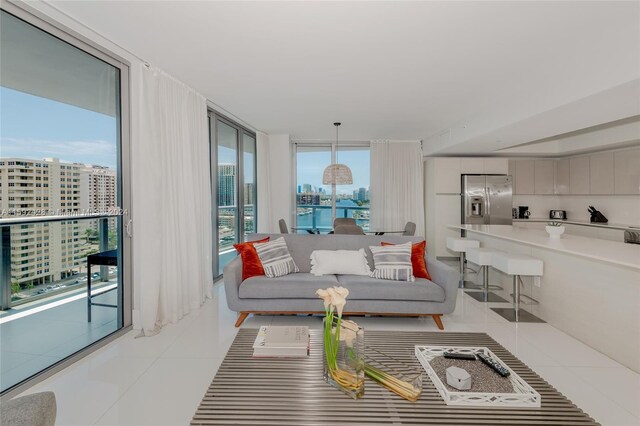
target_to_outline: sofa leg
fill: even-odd
[[[237,320],[235,324],[235,327],[240,327],[246,318],[248,317],[249,313],[244,312],[240,312],[242,313],[239,313]]]
[[[441,315],[439,314],[433,314],[432,317],[436,324],[439,330],[444,330],[444,327],[441,319]]]

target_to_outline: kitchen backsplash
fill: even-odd
[[[588,221],[590,216],[587,210],[588,206],[592,205],[606,216],[610,223],[614,223],[640,226],[640,196],[592,195],[513,195],[513,206],[517,207],[521,205],[529,206],[532,218],[548,218],[549,210],[554,209],[566,210],[569,220]]]

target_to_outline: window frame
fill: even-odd
[[[131,63],[113,52],[24,2],[16,3],[5,0],[0,0],[0,10],[13,16],[61,41],[70,45],[116,68],[119,72],[119,88],[116,108],[117,114],[116,119],[119,127],[117,176],[118,188],[118,205],[124,213],[117,229],[120,237],[119,263],[122,282],[122,291],[119,302],[121,306],[119,322],[122,326],[114,332],[53,364],[10,388],[0,393],[0,400],[5,401],[53,375],[128,332],[132,328],[133,286],[132,241],[131,226],[132,222],[131,185],[131,128],[130,81]]]
[[[297,161],[298,147],[313,147],[324,148],[331,147],[331,164],[337,164],[338,148],[368,148],[370,151],[371,145],[370,141],[341,141],[343,142],[315,140],[311,141],[303,140],[292,140],[292,165],[291,174],[292,178],[291,195],[291,200],[292,209],[290,213],[290,222],[293,228],[297,228],[297,189],[298,185],[297,178]],[[332,189],[331,199],[332,205],[332,217],[336,217],[336,209],[337,193],[335,185],[331,185]]]
[[[210,175],[212,192],[211,213],[213,236],[213,245],[212,268],[214,280],[221,278],[224,274],[218,273],[219,267],[219,254],[218,209],[218,157],[217,153],[218,143],[217,139],[218,121],[235,129],[237,146],[236,153],[237,174],[235,184],[237,213],[236,218],[236,237],[239,242],[245,242],[244,229],[244,179],[244,135],[250,136],[255,140],[256,152],[253,166],[254,172],[254,183],[256,190],[256,195],[254,201],[254,233],[258,228],[258,199],[257,188],[258,184],[257,167],[257,147],[258,141],[256,132],[212,108],[208,108],[209,130],[210,168]]]

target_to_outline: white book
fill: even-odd
[[[253,357],[304,357],[308,355],[309,347],[309,332],[308,327],[296,326],[261,326],[253,346],[254,350]]]

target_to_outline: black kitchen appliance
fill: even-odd
[[[529,218],[531,214],[529,210],[528,211],[528,206],[519,206],[518,209],[518,218],[521,219],[527,219]]]
[[[567,212],[564,210],[550,210],[549,217],[551,219],[567,220]]]
[[[589,206],[588,210],[591,216],[590,221],[592,223],[608,223],[608,219],[599,211],[594,208],[593,206]]]

